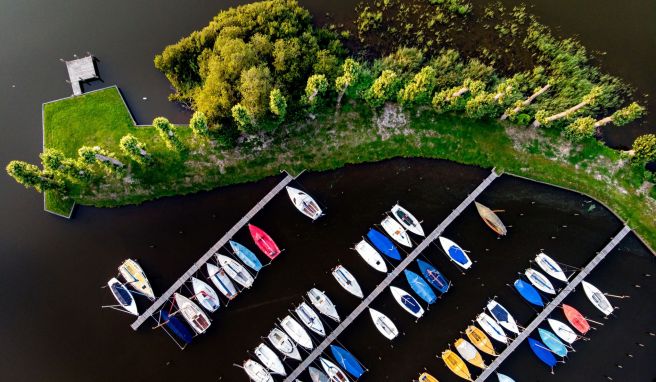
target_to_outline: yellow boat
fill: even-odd
[[[445,350],[441,356],[442,359],[446,365],[453,373],[462,378],[469,381],[472,381],[471,375],[465,363],[457,354],[450,350]]]
[[[505,226],[501,220],[492,210],[485,206],[475,201],[475,205],[479,214],[485,223],[495,232],[499,235],[504,236],[507,234],[507,230]]]
[[[418,382],[439,382],[436,378],[429,374],[424,372],[419,377]]]
[[[465,333],[470,341],[481,351],[492,356],[498,356],[494,348],[492,343],[484,332],[477,327],[472,325],[466,328]]]
[[[142,269],[137,262],[131,259],[126,259],[118,268],[120,273],[130,287],[139,293],[142,294],[152,301],[155,297],[154,293]]]
[[[459,338],[455,343],[455,347],[459,355],[468,362],[473,365],[479,368],[483,369],[487,367],[484,362],[483,358],[476,348],[469,342],[462,338]]]

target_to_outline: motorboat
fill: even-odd
[[[202,334],[207,330],[211,324],[210,320],[203,310],[188,298],[178,293],[174,293],[174,300],[181,314],[197,334]]]
[[[302,191],[292,187],[286,185],[286,189],[291,200],[295,207],[302,213],[314,221],[322,215],[322,210],[314,199],[306,193]]]
[[[329,318],[339,323],[341,320],[334,304],[327,296],[324,292],[321,291],[316,288],[312,288],[311,290],[306,293],[311,303],[320,313]]]
[[[332,273],[334,277],[337,281],[346,291],[359,298],[362,299],[364,296],[361,288],[354,276],[342,265],[338,265],[333,269]]]
[[[382,257],[376,249],[364,240],[363,240],[355,245],[355,250],[362,258],[366,263],[376,270],[380,272],[387,273],[388,268],[385,262]]]
[[[412,247],[412,243],[408,235],[400,223],[391,217],[388,216],[381,221],[381,226],[390,237],[400,244],[407,247]]]
[[[238,292],[231,280],[224,270],[224,269],[210,263],[206,263],[206,268],[210,279],[217,288],[224,296],[230,300],[234,299],[237,296]]]
[[[258,362],[248,359],[243,364],[243,368],[251,380],[255,382],[274,382],[274,380],[270,373],[260,364]]]

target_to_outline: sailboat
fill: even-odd
[[[308,369],[309,374],[312,381],[313,382],[331,382],[329,377],[322,371],[312,366],[311,365]]]
[[[107,284],[112,294],[118,303],[128,312],[134,315],[139,315],[137,307],[134,298],[128,289],[119,280],[115,278],[111,278]]]
[[[270,332],[267,337],[273,346],[282,354],[287,357],[300,361],[301,357],[296,345],[285,332],[277,328],[273,328]]]
[[[563,312],[570,324],[577,330],[582,334],[586,334],[590,329],[590,325],[587,320],[578,310],[573,307],[566,304],[562,305]]]
[[[392,207],[391,212],[394,217],[406,230],[411,232],[419,236],[425,236],[424,231],[419,221],[408,211],[397,203],[397,204]]]
[[[450,283],[435,267],[428,263],[420,259],[417,259],[417,263],[421,272],[426,280],[436,289],[442,294],[446,293],[450,287]]]
[[[568,352],[567,348],[558,338],[555,334],[548,330],[540,328],[538,328],[538,332],[541,339],[544,344],[555,354],[561,357],[566,357]]]
[[[357,379],[363,375],[365,371],[361,364],[357,360],[350,352],[343,348],[339,346],[335,345],[330,345],[331,352],[341,367],[342,367],[352,376]]]
[[[260,250],[268,257],[272,260],[276,258],[281,252],[277,245],[269,235],[260,228],[249,223],[248,228],[253,240]]]
[[[295,207],[302,213],[314,221],[322,215],[322,211],[317,202],[310,196],[306,193],[302,191],[292,187],[286,185],[286,189],[291,200]]]
[[[614,308],[610,303],[606,296],[597,288],[593,285],[585,281],[582,281],[582,285],[585,293],[588,298],[597,309],[607,316],[613,312]]]
[[[440,236],[439,241],[443,249],[450,259],[458,265],[464,269],[468,269],[472,266],[472,262],[465,252],[461,247],[451,240],[444,237]]]
[[[562,269],[559,264],[545,253],[542,252],[535,256],[535,261],[542,270],[550,276],[560,281],[564,282],[568,281],[567,277]]]
[[[250,288],[254,281],[253,277],[248,272],[242,265],[235,260],[223,255],[217,253],[216,256],[220,264],[230,278],[242,286],[246,288]]]
[[[394,324],[387,316],[380,312],[369,307],[369,312],[372,319],[376,327],[381,334],[390,340],[394,339],[399,334],[398,330]]]
[[[396,260],[400,260],[401,256],[398,250],[394,244],[383,234],[375,229],[371,228],[367,234],[367,237],[376,248],[384,255],[392,259]]]
[[[418,377],[418,382],[439,382],[435,377],[428,373],[424,372]]]
[[[569,344],[571,344],[578,339],[577,335],[569,326],[562,322],[554,319],[547,319],[548,323],[551,328],[556,335]]]
[[[532,285],[541,291],[548,294],[555,295],[556,293],[555,289],[549,279],[541,273],[533,269],[529,268],[525,272],[526,277]]]
[[[229,243],[232,249],[234,254],[247,266],[252,269],[256,272],[258,272],[262,269],[263,265],[252,251],[243,245],[237,242],[230,240]]]
[[[487,305],[487,308],[493,318],[505,329],[515,334],[519,335],[519,329],[517,325],[515,320],[508,310],[495,300],[490,300]]]
[[[497,373],[498,382],[515,382],[515,380],[508,376],[497,372],[496,375]]]
[[[364,298],[362,290],[360,286],[354,276],[342,265],[338,265],[333,269],[332,273],[338,283],[347,291],[360,299]]]
[[[388,216],[380,222],[382,227],[390,237],[400,244],[407,247],[412,247],[412,243],[409,237],[404,229],[399,222]]]
[[[186,344],[192,343],[193,334],[189,328],[180,320],[174,316],[170,316],[166,310],[162,309],[160,312],[160,321],[168,328],[172,331],[174,335]]]
[[[499,217],[489,208],[477,202],[475,202],[476,209],[486,225],[499,235],[504,236],[507,234],[507,230],[505,226]]]
[[[327,296],[325,293],[315,288],[313,288],[306,293],[311,303],[320,313],[333,320],[339,323],[341,320],[334,304]]]
[[[333,382],[350,382],[349,378],[346,375],[339,367],[332,362],[323,357],[319,357],[320,364],[324,370]]]
[[[261,343],[254,349],[254,353],[262,363],[267,369],[274,373],[282,376],[286,376],[287,374],[283,365],[281,361],[274,351],[265,344]]]
[[[251,380],[255,382],[274,382],[273,378],[270,374],[262,365],[255,361],[248,359],[243,364],[243,368]]]
[[[479,325],[489,336],[498,341],[504,344],[508,344],[508,338],[502,328],[492,317],[483,312],[476,317],[476,321]]]
[[[326,332],[322,322],[318,315],[306,302],[302,302],[299,306],[295,308],[295,312],[300,319],[303,324],[311,330],[319,335],[323,337],[326,335]]]
[[[376,270],[380,272],[386,273],[388,269],[387,266],[382,257],[374,247],[364,240],[362,240],[355,245],[355,249],[365,262],[369,265]]]
[[[417,318],[423,317],[424,310],[416,299],[411,295],[402,289],[394,286],[389,286],[390,290],[396,302],[406,311]]]
[[[129,286],[139,293],[147,297],[149,300],[154,301],[155,297],[153,290],[143,270],[137,262],[131,259],[126,259],[118,268],[119,272]]]
[[[404,273],[406,277],[407,281],[415,293],[423,300],[429,304],[433,304],[437,301],[437,297],[433,290],[423,278],[417,274],[405,268]]]
[[[542,362],[546,364],[551,368],[552,368],[557,364],[557,360],[547,346],[541,342],[530,337],[529,336],[528,342],[531,349],[534,353]]]
[[[199,334],[204,333],[209,327],[211,323],[207,315],[203,312],[204,311],[188,298],[178,293],[174,293],[174,299],[182,315],[192,328]]]
[[[194,277],[191,277],[193,291],[197,301],[199,302],[201,306],[210,312],[216,311],[220,306],[220,301],[215,291],[206,283]]]
[[[217,288],[224,296],[230,300],[234,299],[237,296],[238,292],[234,285],[224,270],[213,264],[207,263],[206,267],[209,277],[213,283]]]
[[[441,355],[442,359],[446,365],[453,373],[459,377],[468,381],[472,381],[471,374],[464,361],[456,354],[450,350],[445,350]]]
[[[515,288],[522,297],[527,301],[532,304],[540,307],[544,307],[544,302],[538,291],[530,284],[526,282],[521,279],[517,279],[513,284]]]
[[[494,356],[498,356],[490,340],[485,333],[475,326],[471,325],[466,328],[465,333],[469,340],[480,350],[489,355]]]
[[[479,368],[484,369],[487,367],[481,355],[474,346],[469,342],[462,338],[457,339],[454,345],[459,355],[465,360],[471,364]]]
[[[303,327],[294,319],[290,315],[286,315],[280,322],[280,325],[285,332],[298,344],[308,350],[313,350],[313,344],[310,337]]]

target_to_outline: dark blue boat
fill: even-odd
[[[515,288],[523,298],[527,301],[532,304],[540,307],[544,307],[544,302],[538,291],[530,284],[518,278],[513,284]]]
[[[411,287],[417,294],[421,298],[427,303],[432,304],[437,301],[437,297],[431,288],[426,281],[417,274],[411,271],[406,269],[404,273],[408,282]]]
[[[433,266],[426,262],[419,259],[418,258],[417,262],[421,272],[426,280],[436,289],[443,294],[449,290],[450,284],[448,280]]]
[[[187,344],[191,343],[193,335],[189,328],[180,320],[174,316],[170,316],[166,310],[161,310],[160,313],[161,321],[166,322],[166,326],[182,341]]]
[[[528,342],[531,349],[540,360],[549,366],[553,368],[557,364],[557,360],[555,357],[546,345],[539,341],[529,337]]]
[[[367,234],[367,236],[374,246],[383,254],[395,260],[401,260],[401,257],[399,251],[389,238],[380,232],[372,228],[371,228]]]
[[[334,357],[341,366],[350,374],[357,379],[363,375],[365,371],[355,357],[349,352],[345,349],[336,345],[330,345],[331,351]]]

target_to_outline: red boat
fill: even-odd
[[[268,257],[273,260],[281,253],[280,249],[278,247],[271,237],[261,229],[249,223],[248,227],[252,237],[255,243],[262,252]]]
[[[571,306],[564,304],[562,306],[564,314],[571,325],[575,327],[579,332],[583,334],[587,333],[590,329],[590,325],[584,317],[578,310]]]

